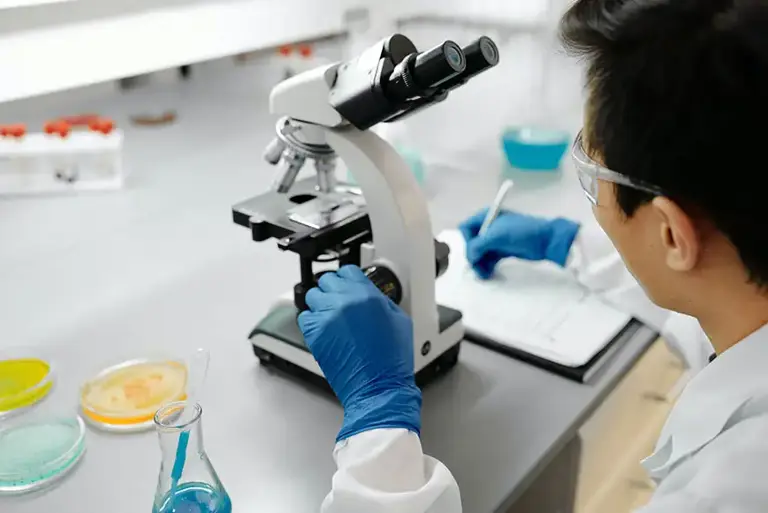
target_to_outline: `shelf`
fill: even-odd
[[[546,23],[549,1],[559,12],[560,6],[556,3],[563,0],[529,0],[525,2],[509,2],[505,0],[481,0],[477,2],[466,2],[462,0],[445,0],[441,2],[434,0],[413,0],[409,2],[404,2],[398,10],[399,25],[414,24],[434,24],[494,30],[514,33],[540,29]]]
[[[29,30],[0,33],[0,64],[5,80],[0,82],[0,103],[182,65],[271,47],[288,42],[318,38],[343,33],[344,13],[347,9],[363,4],[366,0],[340,0],[317,2],[309,0],[240,0],[189,3],[60,25],[54,24]],[[41,0],[0,0],[12,2],[37,1]],[[40,6],[33,9],[45,9],[50,7]]]
[[[0,17],[0,67],[5,78],[0,84],[0,103],[20,99],[227,56],[266,49],[282,44],[337,35],[345,32],[345,14],[351,9],[368,8],[375,25],[388,26],[388,21],[464,24],[510,32],[539,28],[545,3],[541,0],[511,5],[499,0],[486,0],[477,5],[467,5],[457,0],[393,0],[385,5],[368,0],[160,0],[134,0],[103,3],[96,0],[0,0],[0,13],[4,7],[14,16]]]
[[[75,0],[0,0],[0,11],[10,9],[28,7],[50,4],[68,2]]]

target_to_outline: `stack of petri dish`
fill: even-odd
[[[44,359],[35,357],[9,357],[5,358],[0,356],[0,419],[22,411],[38,403],[48,395],[54,383],[54,375],[52,363]]]
[[[160,407],[168,403],[186,399],[187,367],[182,361],[168,359],[139,359],[127,361],[105,369],[92,379],[85,383],[81,390],[80,407],[83,418],[94,427],[111,432],[134,432],[152,429],[154,415]]]
[[[0,429],[0,495],[21,494],[39,490],[54,483],[66,475],[74,468],[85,452],[84,434],[85,428],[82,419],[75,417],[66,419],[37,421],[18,424]]]

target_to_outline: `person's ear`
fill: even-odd
[[[691,271],[699,261],[702,249],[701,239],[693,220],[678,204],[666,197],[655,197],[651,204],[654,213],[658,218],[662,249],[666,254],[666,264],[675,271]]]

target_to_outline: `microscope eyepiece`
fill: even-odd
[[[425,52],[411,54],[401,61],[394,69],[389,77],[385,89],[387,95],[391,101],[403,101],[420,96],[439,86],[449,80],[459,75],[466,69],[467,61],[461,48],[455,42],[447,41]]]
[[[470,78],[498,64],[499,60],[499,52],[497,46],[490,38],[484,36],[466,46],[463,50],[467,60],[466,70],[462,73],[462,77],[466,78]]]
[[[489,37],[480,38],[463,49],[453,41],[446,41],[429,50],[419,53],[411,41],[401,34],[395,34],[367,50],[359,58],[340,65],[329,99],[332,107],[346,120],[360,130],[365,130],[381,122],[388,122],[396,120],[444,100],[450,91],[464,84],[471,78],[496,65],[499,60],[499,50]]]
[[[447,41],[429,50],[418,54],[413,61],[412,75],[417,85],[424,89],[429,89],[434,88],[451,78],[461,73],[465,70],[467,65],[465,56],[461,48],[455,42]]]
[[[498,64],[499,60],[499,55],[498,46],[489,38],[484,36],[466,46],[463,50],[466,60],[466,68],[461,74],[452,78],[444,83],[442,87],[449,90],[459,86],[475,76]]]

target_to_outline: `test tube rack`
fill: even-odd
[[[68,193],[120,189],[124,181],[122,158],[123,135],[110,120],[89,116],[84,123],[73,123],[64,118],[46,123],[42,132],[27,133],[24,125],[0,125],[0,196]],[[87,129],[77,130],[80,125],[86,125]]]

